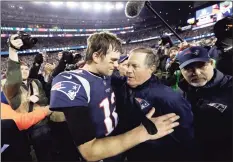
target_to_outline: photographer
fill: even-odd
[[[45,95],[44,91],[41,84],[38,80],[28,78],[29,74],[29,68],[27,64],[20,62],[18,57],[17,50],[20,50],[30,48],[34,45],[32,43],[30,40],[30,35],[19,33],[10,37],[9,42],[9,56],[7,72],[6,77],[6,82],[3,87],[3,91],[12,109],[19,113],[25,113],[34,111],[36,107],[40,107],[48,105],[48,100]],[[47,117],[40,121],[35,125],[24,131],[22,133],[29,137],[29,141],[30,145],[32,145],[35,150],[37,159],[45,161],[52,160],[52,152],[51,154],[52,140],[50,134],[50,129],[47,123],[48,119]]]
[[[221,20],[220,20],[215,24],[214,28],[214,32],[217,39],[217,41],[210,51],[209,52],[210,57],[216,60],[216,68],[223,73],[232,76],[232,65],[233,45],[233,34],[232,36],[233,30],[233,16],[228,16]]]
[[[34,79],[38,79],[41,83],[45,92],[47,98],[50,100],[50,97],[51,83],[49,83],[50,77],[51,79],[51,74],[55,67],[54,66],[54,65],[47,63],[43,62],[45,61],[45,56],[42,54],[40,53],[36,55],[34,59],[33,65],[30,70],[29,77],[29,78]],[[45,64],[43,70],[41,74],[39,74],[39,70],[40,70],[43,63]]]

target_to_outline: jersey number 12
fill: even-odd
[[[104,122],[106,127],[107,131],[106,135],[110,134],[114,129],[117,125],[118,121],[118,115],[115,111],[115,107],[114,109],[112,113],[112,115],[110,109],[110,104],[114,104],[115,102],[115,95],[113,92],[111,95],[111,103],[110,103],[108,98],[105,98],[100,104],[100,108],[103,108],[104,112],[105,118]],[[114,122],[111,118],[111,114],[112,116],[114,120]]]

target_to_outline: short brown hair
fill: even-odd
[[[95,33],[89,36],[89,37],[87,40],[87,47],[86,52],[85,61],[92,61],[92,57],[94,52],[98,52],[100,54],[106,57],[107,51],[111,45],[114,51],[120,51],[118,52],[122,53],[122,44],[120,39],[115,35],[111,33],[107,32],[101,32],[99,33]]]
[[[179,51],[179,48],[176,46],[174,46],[170,48],[168,52],[168,54],[169,56],[172,50],[176,50]]]
[[[151,48],[145,47],[137,47],[130,51],[130,53],[142,53],[146,54],[145,63],[146,66],[148,67],[155,66],[157,68],[159,65],[159,57],[155,51]]]

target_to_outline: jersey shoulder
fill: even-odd
[[[63,72],[61,73],[55,77],[52,83],[51,94],[50,104],[50,108],[58,108],[83,106],[88,106],[88,104],[90,100],[90,85],[88,80],[80,74],[71,72]]]

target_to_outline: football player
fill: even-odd
[[[88,161],[109,160],[119,160],[120,154],[137,145],[148,140],[161,138],[162,137],[173,132],[173,128],[179,125],[179,123],[175,121],[180,117],[175,114],[168,114],[160,117],[154,118],[151,117],[155,111],[153,108],[147,115],[150,120],[157,127],[157,133],[153,135],[149,134],[142,124],[135,128],[123,134],[113,136],[113,133],[118,123],[118,115],[115,110],[115,95],[112,90],[110,76],[112,75],[114,68],[117,68],[119,59],[122,49],[121,41],[114,35],[106,32],[92,34],[87,40],[86,63],[83,68],[74,71],[64,72],[55,77],[53,81],[53,85],[51,91],[50,109],[53,111],[59,111],[64,112],[71,134],[76,145],[83,158]]]

